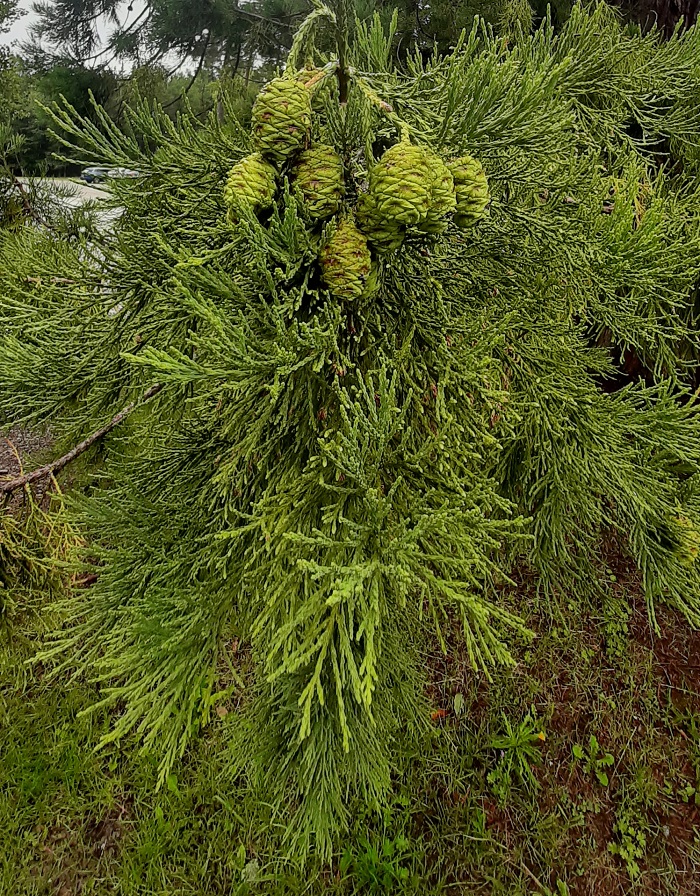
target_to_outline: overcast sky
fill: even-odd
[[[30,14],[23,16],[16,22],[11,27],[9,34],[0,35],[0,43],[4,44],[13,43],[19,40],[24,40],[27,35],[27,24],[35,18]],[[31,5],[31,0],[24,0],[19,5],[20,9],[24,10],[28,10]]]
[[[10,44],[26,40],[29,35],[29,29],[32,23],[36,21],[36,16],[31,12],[32,0],[20,0],[19,7],[25,14],[20,17],[13,25],[10,31],[7,35],[0,35],[0,43],[5,44]],[[141,13],[144,7],[144,0],[134,0],[131,4],[132,8],[132,12],[128,12],[126,8],[127,2],[122,3],[123,11],[122,21],[127,21],[127,18],[132,20]],[[99,30],[103,37],[107,37],[112,27],[103,23]]]

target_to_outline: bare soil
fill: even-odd
[[[52,443],[52,437],[50,431],[38,432],[29,430],[19,427],[13,427],[6,436],[0,438],[0,477],[6,477],[19,475],[26,461],[38,452],[47,449]]]
[[[557,624],[556,614],[544,616],[537,610],[525,621],[537,634],[532,648],[519,651],[517,667],[500,682],[472,672],[458,626],[450,634],[447,656],[438,651],[427,660],[433,672],[429,694],[434,724],[453,728],[457,736],[471,736],[476,743],[488,744],[502,715],[518,719],[532,706],[546,737],[541,744],[541,761],[532,767],[539,786],[534,795],[517,779],[506,802],[482,790],[479,801],[485,820],[485,836],[503,848],[504,862],[521,872],[522,884],[533,892],[558,893],[557,880],[567,880],[569,896],[661,896],[699,896],[700,872],[697,862],[700,843],[700,799],[692,789],[700,790],[700,632],[693,631],[683,617],[668,606],[657,609],[658,634],[652,630],[637,570],[613,535],[603,550],[605,565],[615,578],[610,591],[628,613],[620,639],[623,653],[611,655],[610,632],[602,610]],[[614,759],[607,786],[601,786],[593,769],[572,755],[575,744],[587,749],[591,734]],[[646,846],[637,860],[639,871],[631,876],[626,863],[614,850],[622,844],[619,821],[628,823],[646,836]],[[465,892],[490,893],[489,882],[501,876],[489,865],[467,876]],[[519,602],[537,607],[531,576],[526,572],[519,574]],[[482,782],[499,759],[494,750],[484,749],[478,760]],[[457,693],[465,699],[465,710],[459,718],[453,709]],[[442,794],[440,799],[454,803],[459,794]]]

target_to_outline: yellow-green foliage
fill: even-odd
[[[125,211],[98,252],[50,253],[41,234],[0,246],[0,418],[58,425],[78,439],[157,382],[161,392],[100,445],[106,472],[70,499],[98,577],[91,588],[70,591],[65,623],[44,655],[103,682],[102,700],[119,708],[106,742],[138,733],[160,759],[164,782],[216,701],[213,689],[222,653],[233,641],[244,645],[255,675],[229,721],[227,749],[238,780],[244,766],[278,813],[288,813],[290,848],[334,856],[353,799],[385,807],[396,775],[395,738],[429,724],[424,656],[460,635],[466,656],[481,671],[512,661],[527,633],[516,612],[518,595],[502,591],[515,562],[530,569],[544,614],[555,599],[576,607],[611,584],[599,546],[612,530],[637,565],[650,611],[662,599],[700,626],[700,567],[668,534],[670,517],[685,517],[700,531],[700,409],[688,379],[688,359],[698,356],[696,292],[700,277],[700,104],[700,34],[691,29],[668,40],[625,31],[606,7],[578,7],[560,35],[547,25],[512,45],[477,25],[447,58],[413,58],[397,71],[392,37],[380,23],[356,27],[352,45],[337,40],[334,19],[319,5],[317,21],[328,21],[313,117],[302,84],[275,81],[258,102],[254,138],[279,173],[273,206],[230,227],[221,184],[232,162],[250,150],[245,129],[184,121],[176,128],[149,109],[137,110],[130,130],[150,135],[138,144],[95,112],[102,129],[67,109],[56,117],[78,152],[139,169],[142,179],[113,187]],[[311,219],[291,174],[306,144],[332,146],[344,162],[345,196],[331,219]],[[617,364],[622,350],[635,351],[646,376],[623,387]],[[480,223],[464,232],[450,222],[447,159],[455,186],[456,224]],[[444,234],[421,233],[433,209],[444,212]],[[348,83],[334,70],[344,56]],[[671,164],[649,146],[667,148]]]

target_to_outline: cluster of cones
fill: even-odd
[[[244,209],[257,214],[266,212],[274,203],[281,177],[285,175],[301,196],[309,218],[319,224],[339,214],[335,228],[331,227],[318,255],[324,285],[339,298],[350,300],[371,294],[378,286],[377,268],[372,257],[397,252],[409,232],[437,236],[448,228],[450,217],[458,228],[470,228],[484,213],[489,200],[488,182],[481,163],[469,156],[446,161],[427,148],[412,144],[406,137],[386,151],[370,171],[368,192],[361,192],[355,209],[345,207],[345,170],[342,158],[331,145],[311,143],[312,111],[312,88],[315,78],[280,77],[269,82],[256,99],[252,115],[253,140],[256,151],[239,161],[230,171],[224,190],[229,222],[235,227]]]

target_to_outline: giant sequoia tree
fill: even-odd
[[[393,743],[421,729],[428,718],[420,652],[459,624],[478,674],[494,674],[527,635],[502,587],[514,565],[529,563],[539,578],[544,605],[606,587],[601,540],[615,530],[641,571],[650,613],[664,600],[699,625],[700,416],[687,380],[698,342],[693,303],[700,270],[700,32],[667,41],[624,31],[608,8],[578,9],[559,37],[546,22],[535,35],[508,44],[477,23],[450,55],[393,64],[392,36],[379,25],[351,27],[346,2],[319,7],[300,32],[286,71],[259,96],[251,134],[231,119],[177,125],[145,108],[133,112],[130,134],[77,119],[68,108],[56,115],[74,157],[139,168],[140,180],[114,185],[122,217],[100,245],[68,246],[33,228],[5,239],[0,256],[0,417],[7,422],[48,423],[66,444],[76,443],[126,408],[92,457],[94,474],[70,503],[90,586],[76,588],[62,605],[63,626],[42,656],[100,681],[105,704],[117,707],[111,739],[135,730],[160,753],[165,776],[228,684],[241,692],[238,735],[230,745],[231,759],[289,811],[297,847],[328,849],[354,798],[380,804],[391,786]],[[632,351],[645,375],[625,384],[617,363]],[[315,42],[333,51],[315,57]]]

